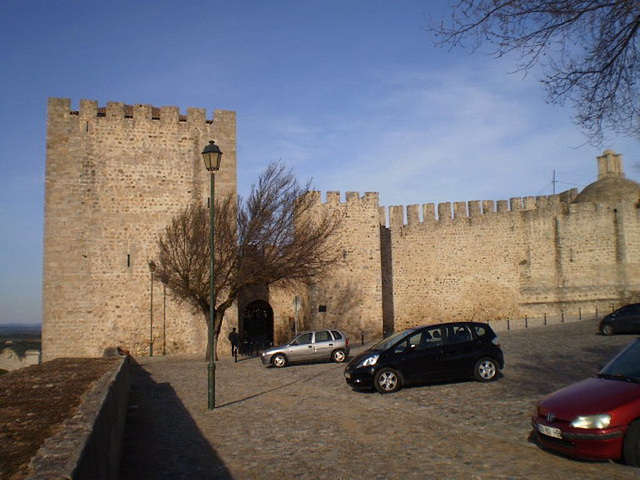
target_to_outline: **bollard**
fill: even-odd
[[[363,346],[365,342],[364,341],[364,331],[362,331],[361,334],[361,343]]]
[[[507,319],[507,330],[510,330],[510,319]]]
[[[547,315],[545,311],[544,316],[544,324],[546,327],[547,323]]]
[[[579,320],[582,320],[581,306],[579,309]]]
[[[561,323],[564,323],[564,312],[565,311],[561,310]]]
[[[528,328],[528,317],[525,316],[525,328]]]

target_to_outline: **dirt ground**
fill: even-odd
[[[66,419],[73,417],[83,397],[100,378],[114,367],[115,358],[85,359],[58,359],[11,372],[0,377],[0,443],[2,450],[0,457],[0,480],[18,480],[24,478],[29,472],[28,462],[36,453],[44,441],[58,430]]]

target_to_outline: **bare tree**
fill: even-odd
[[[331,237],[341,223],[342,215],[327,209],[315,209],[317,198],[310,194],[310,184],[301,185],[291,171],[281,163],[271,163],[261,175],[246,201],[230,197],[214,202],[215,214],[214,304],[215,312],[215,338],[219,335],[225,313],[235,302],[241,289],[248,286],[278,283],[284,285],[302,281],[307,282],[323,274],[338,258],[336,249],[332,246]],[[160,237],[157,267],[158,274],[164,276],[167,285],[176,297],[202,312],[208,326],[210,322],[209,251],[209,212],[207,206],[194,204],[187,207],[174,218]],[[208,345],[207,359],[216,346]]]
[[[453,7],[451,20],[434,29],[438,44],[452,47],[465,46],[465,40],[471,40],[471,47],[474,51],[485,41],[495,45],[494,55],[499,57],[512,52],[519,54],[521,62],[517,67],[523,71],[530,71],[536,65],[541,67],[542,77],[550,103],[562,103],[569,98],[574,103],[577,122],[594,143],[601,143],[605,129],[636,136],[640,135],[640,65],[638,31],[640,27],[640,2],[633,0],[459,0]]]

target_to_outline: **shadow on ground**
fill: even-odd
[[[121,480],[136,480],[191,479],[198,480],[213,479],[232,480],[232,476],[215,451],[207,441],[171,386],[165,383],[157,384],[142,366],[132,359],[131,364],[131,388],[119,478]]]
[[[633,338],[620,338],[613,342],[603,342],[599,344],[586,346],[579,348],[574,348],[565,352],[554,350],[553,354],[549,355],[543,346],[518,361],[516,366],[504,375],[510,377],[516,371],[520,379],[527,378],[526,382],[521,382],[518,387],[519,392],[529,395],[546,395],[558,389],[594,376],[627,345],[632,342]]]

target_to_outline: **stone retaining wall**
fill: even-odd
[[[116,480],[118,475],[123,437],[125,426],[130,386],[130,357],[123,357],[114,371],[104,375],[87,395],[80,406],[76,415],[64,423],[63,428],[55,435],[47,439],[30,464],[33,472],[26,480],[72,479],[77,480]]]

